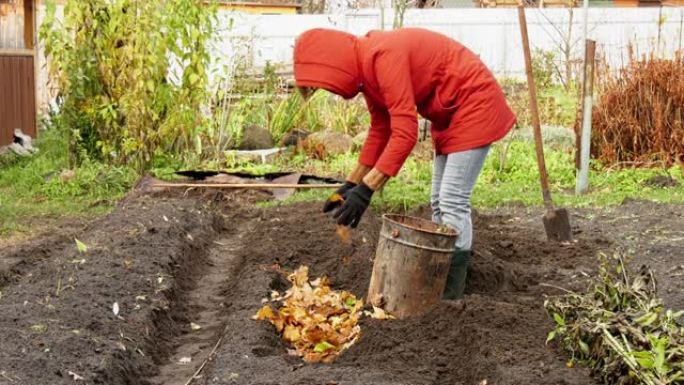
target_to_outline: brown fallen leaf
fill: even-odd
[[[342,241],[343,243],[347,245],[351,245],[352,243],[351,232],[349,227],[341,225],[337,224],[339,225],[336,225],[336,232],[338,236]]]
[[[274,317],[274,313],[273,310],[270,305],[264,305],[256,314],[256,315],[252,317],[253,319],[258,320],[270,319]]]
[[[330,284],[330,282],[327,276],[322,276],[312,281],[311,282],[311,286],[314,287],[328,287]]]
[[[301,267],[297,269],[294,273],[291,274],[288,278],[293,284],[299,287],[304,285],[308,280],[308,267],[306,266],[301,266]]]
[[[395,317],[388,313],[383,309],[379,307],[375,306],[373,306],[373,312],[367,311],[364,312],[365,315],[375,319],[384,320],[390,319],[394,319]]]
[[[283,338],[287,341],[292,342],[296,342],[300,340],[301,336],[299,329],[295,326],[291,325],[286,325],[284,330],[283,333]]]
[[[314,343],[318,343],[325,340],[326,336],[326,332],[321,329],[317,327],[314,327],[314,328],[306,331],[305,338]]]

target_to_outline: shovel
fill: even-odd
[[[536,88],[532,71],[532,67],[528,33],[524,7],[518,6],[519,21],[522,37],[530,102],[530,109],[534,134],[536,153],[536,157],[539,170],[544,204],[546,209],[543,222],[548,240],[565,241],[572,241],[572,234],[568,211],[563,208],[555,208],[551,196],[549,188],[547,171],[545,165],[543,146],[538,110],[536,92]]]

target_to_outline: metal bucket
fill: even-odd
[[[450,265],[450,260],[458,234],[455,230],[443,227],[424,219],[401,215],[387,214],[382,217],[383,222],[377,247],[368,296],[369,303],[383,308],[397,318],[402,318],[427,312],[440,300],[443,294]]]

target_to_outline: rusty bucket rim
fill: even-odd
[[[399,221],[393,218],[409,218],[416,221],[421,222],[426,222],[436,226],[438,226],[435,222],[422,218],[408,215],[396,214],[383,214],[382,217],[383,221],[387,221],[397,225],[411,230],[429,234],[445,236],[450,237],[457,237],[460,235],[457,230],[449,227],[447,227],[448,231],[447,233],[428,230],[423,228],[416,227]]]

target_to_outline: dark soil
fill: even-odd
[[[75,235],[89,248],[85,253],[80,253],[72,236],[57,235],[6,250],[0,256],[0,290],[2,294],[0,301],[0,383],[36,385],[43,384],[71,384],[81,376],[86,383],[119,385],[140,383],[140,378],[156,371],[156,367],[174,348],[173,339],[187,323],[184,317],[187,305],[182,297],[194,284],[204,266],[207,245],[211,242],[218,224],[214,216],[194,200],[166,200],[144,197],[123,204],[112,214],[93,222]],[[119,306],[118,317],[113,311],[114,302]]]
[[[274,263],[289,271],[308,264],[312,278],[326,273],[335,287],[366,295],[380,222],[369,212],[353,235],[353,246],[345,245],[336,237],[332,220],[319,212],[319,204],[298,204],[265,209],[254,208],[250,196],[192,191],[131,195],[113,213],[81,229],[57,230],[54,234],[0,252],[0,384],[72,384],[76,374],[87,384],[185,384],[202,368],[191,384],[413,384],[594,384],[585,368],[566,368],[566,358],[544,341],[553,324],[542,308],[544,295],[560,293],[556,286],[581,291],[594,271],[596,252],[621,250],[654,267],[667,305],[684,309],[684,238],[682,206],[633,201],[609,210],[573,210],[576,242],[563,245],[546,241],[539,209],[508,209],[475,216],[475,251],[464,300],[442,302],[427,315],[404,320],[382,321],[363,319],[361,339],[332,364],[307,364],[286,353],[286,347],[268,322],[251,320],[270,290],[286,290],[287,282],[271,268]],[[78,253],[73,236],[90,246],[86,253]],[[111,311],[115,301],[120,308],[118,316]],[[426,209],[411,214],[427,217]]]
[[[505,216],[476,216],[478,230],[475,263],[468,285],[469,294],[464,301],[445,301],[427,315],[407,320],[383,321],[367,320],[363,322],[362,337],[332,365],[303,365],[300,359],[286,355],[286,346],[275,334],[272,326],[266,322],[257,322],[250,319],[270,289],[282,289],[288,286],[275,274],[254,267],[278,263],[289,271],[304,263],[312,268],[312,275],[327,274],[335,285],[364,296],[368,285],[379,225],[378,221],[369,214],[355,234],[355,250],[348,265],[339,262],[348,251],[335,236],[330,219],[319,213],[319,206],[302,204],[260,211],[250,222],[260,231],[246,231],[243,249],[237,253],[245,261],[229,293],[232,300],[226,313],[230,327],[217,354],[201,379],[207,384],[478,384],[485,380],[492,384],[586,384],[591,382],[585,371],[565,368],[565,360],[545,345],[546,334],[552,325],[542,308],[542,293],[554,290],[537,285],[542,281],[558,284],[570,283],[579,266],[590,266],[594,252],[602,241],[592,238],[563,247],[545,242],[538,234],[516,226]]]

